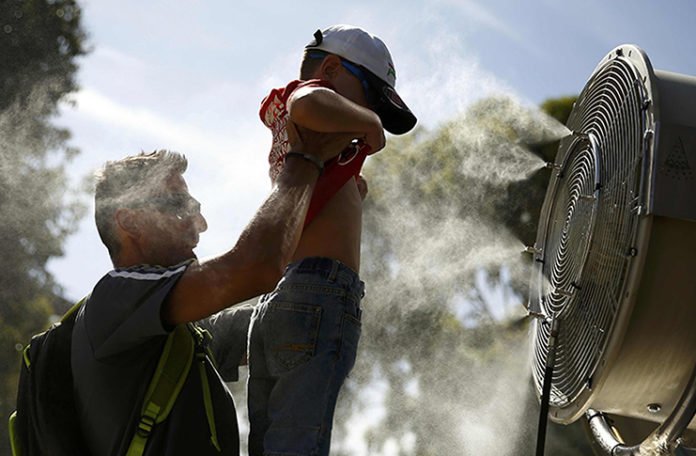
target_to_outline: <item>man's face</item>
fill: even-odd
[[[138,224],[141,228],[140,247],[147,263],[165,266],[170,266],[191,258],[195,258],[194,249],[197,245],[199,240],[199,234],[207,229],[206,219],[201,215],[199,202],[190,195],[184,178],[179,174],[174,174],[165,180],[163,188],[147,200],[142,206],[137,209]]]

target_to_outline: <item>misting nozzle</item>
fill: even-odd
[[[574,293],[572,292],[575,290],[567,290],[559,288],[555,288],[554,291],[556,293],[562,296],[567,297],[572,297]]]
[[[546,162],[543,168],[550,169],[560,172],[562,167],[560,164],[557,164],[553,162]]]
[[[528,316],[539,320],[545,321],[547,318],[547,317],[544,313],[536,311],[528,310]]]
[[[535,255],[539,255],[542,253],[542,249],[534,247],[535,246],[525,246],[524,250],[521,252],[526,253],[527,253]]]
[[[572,131],[572,133],[571,134],[576,137],[578,137],[584,139],[588,139],[589,137],[590,136],[586,133],[578,131]]]

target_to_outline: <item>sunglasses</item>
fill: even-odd
[[[345,68],[358,79],[363,87],[364,92],[366,99],[371,106],[374,101],[375,96],[372,87],[369,82],[365,73],[360,67],[346,60],[341,59],[342,66]]]

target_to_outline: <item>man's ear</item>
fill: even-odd
[[[319,68],[320,78],[326,80],[331,81],[337,76],[341,69],[341,59],[338,55],[330,54],[324,58]]]
[[[120,230],[130,237],[137,238],[139,234],[139,227],[137,218],[134,212],[129,209],[122,208],[116,210],[115,215],[115,220],[117,225]]]

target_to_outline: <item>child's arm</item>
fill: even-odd
[[[371,152],[375,152],[383,148],[385,143],[383,128],[380,120],[376,113],[355,103],[332,90],[324,87],[301,87],[292,94],[288,101],[288,111],[290,119],[296,124],[317,132],[357,132],[371,148]]]

